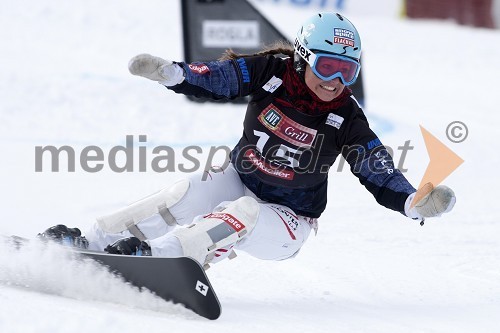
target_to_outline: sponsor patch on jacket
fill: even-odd
[[[298,123],[289,118],[274,105],[270,104],[266,109],[264,109],[258,117],[259,121],[276,135],[282,139],[299,147],[310,147],[315,139],[317,132],[317,130],[309,128]]]
[[[262,87],[265,91],[272,93],[278,89],[281,85],[283,81],[281,79],[274,76]]]
[[[253,166],[262,172],[268,175],[286,180],[293,180],[295,174],[293,170],[287,170],[282,167],[276,167],[269,164],[252,149],[250,149],[245,152],[244,156],[246,160],[251,162]]]
[[[344,118],[335,114],[331,113],[330,112],[327,118],[326,123],[326,124],[334,127],[338,129],[340,129],[340,127],[342,124],[344,120]]]

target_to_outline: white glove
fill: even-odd
[[[420,219],[430,217],[438,217],[447,212],[451,211],[456,201],[455,193],[448,187],[444,185],[439,185],[435,189],[431,183],[427,183],[419,190],[408,197],[405,203],[405,214],[412,219]]]
[[[184,79],[184,71],[179,65],[175,64],[171,61],[147,54],[141,54],[132,58],[129,62],[128,67],[131,74],[141,76],[158,82],[166,86],[173,86],[181,83]]]

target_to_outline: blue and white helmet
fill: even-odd
[[[304,22],[298,32],[296,37],[300,42],[310,50],[346,56],[359,61],[361,54],[361,40],[358,32],[354,25],[345,17],[337,13],[323,12],[315,15]]]
[[[341,59],[346,59],[359,63],[361,55],[361,40],[358,32],[354,25],[346,18],[339,13],[323,12],[315,15],[304,22],[298,32],[294,43],[295,53],[295,62],[308,63],[314,69],[317,56],[321,54],[338,56]],[[296,66],[297,71],[304,70],[303,66]],[[356,73],[354,80],[358,77]]]

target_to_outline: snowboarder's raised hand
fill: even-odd
[[[141,54],[132,58],[129,62],[128,67],[131,74],[144,77],[152,80],[157,81],[166,86],[173,86],[181,83],[184,79],[184,70],[178,65],[169,60],[165,60],[161,58],[147,54]]]
[[[416,192],[410,195],[406,201],[405,208],[405,212],[407,216],[413,219],[419,219],[431,217],[438,217],[447,212],[451,211],[456,201],[455,193],[448,187],[444,185],[440,185],[434,188],[433,183],[427,183]]]

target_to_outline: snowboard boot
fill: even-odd
[[[47,229],[43,232],[38,234],[39,238],[46,241],[54,241],[63,245],[83,249],[87,249],[89,244],[87,239],[81,235],[81,231],[77,228],[69,228],[64,225],[61,224],[54,226]]]
[[[137,237],[128,237],[119,240],[107,246],[104,250],[111,254],[129,255],[142,256],[151,256],[151,248],[148,243],[144,241],[140,241]]]

